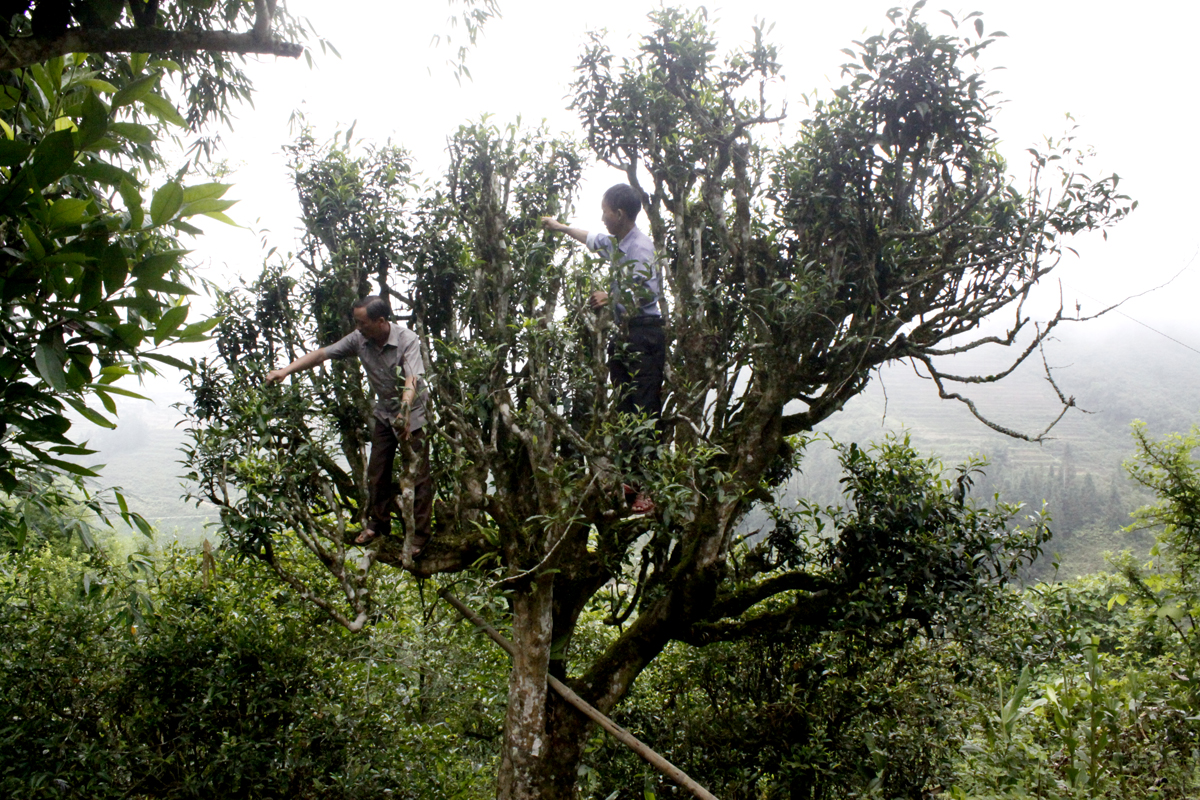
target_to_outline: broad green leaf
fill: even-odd
[[[115,402],[109,393],[100,389],[96,389],[94,393],[101,401],[107,411],[114,416],[117,414],[117,407]]]
[[[185,222],[181,219],[175,219],[169,223],[177,230],[195,236],[203,235],[203,230],[189,223]]]
[[[114,394],[140,400],[150,400],[150,398],[136,392],[109,384],[88,384],[86,388],[95,391],[99,393]],[[124,374],[130,374],[126,368]]]
[[[121,365],[111,365],[102,368],[99,373],[107,378],[115,379],[126,376],[133,373],[128,367]]]
[[[108,125],[109,133],[125,138],[137,144],[148,145],[153,143],[157,138],[151,129],[141,124],[126,122],[113,122]]]
[[[22,221],[19,230],[29,249],[31,254],[35,260],[40,260],[45,258],[46,253],[45,248],[39,238],[29,225],[27,221]]]
[[[43,463],[74,475],[97,478],[101,476],[97,472],[93,470],[74,463],[52,458],[41,453],[38,453],[38,460]]]
[[[107,131],[109,122],[109,111],[107,107],[97,96],[94,92],[88,92],[82,105],[82,119],[79,128],[79,143],[80,149],[86,148],[104,136]]]
[[[132,323],[127,323],[115,326],[114,331],[121,340],[130,348],[136,348],[141,344],[145,333],[140,325]]]
[[[232,187],[232,184],[223,184],[214,182],[189,186],[184,189],[183,201],[186,203],[193,203],[201,199],[219,198],[225,194],[228,189]]]
[[[173,334],[185,320],[190,309],[188,305],[180,305],[169,310],[161,319],[155,330],[154,340],[156,345],[159,345]]]
[[[128,516],[143,535],[148,538],[154,539],[154,531],[144,517],[136,512],[130,512]],[[153,611],[153,607],[148,605],[150,598],[144,595],[139,595],[139,599],[146,607],[146,611]]]
[[[92,78],[80,81],[81,84],[93,90],[98,93],[113,94],[118,91],[114,85],[106,81]]]
[[[212,214],[222,212],[236,204],[238,200],[224,200],[213,198],[204,198],[191,202],[185,203],[180,212],[180,217],[185,217],[200,214]]]
[[[222,317],[214,317],[209,319],[198,321],[187,326],[178,334],[182,337],[200,336],[210,331],[220,323]]]
[[[150,210],[152,224],[160,226],[175,217],[183,202],[183,190],[180,184],[172,181],[165,184],[156,191],[152,200]]]
[[[82,446],[64,446],[60,445],[48,448],[49,451],[60,455],[74,455],[78,456],[93,455],[100,451]]]
[[[142,353],[141,358],[157,361],[175,367],[184,371],[190,372],[194,371],[194,366],[174,357],[156,353]]]
[[[135,176],[129,172],[113,165],[92,157],[86,163],[73,169],[72,174],[100,183],[111,186],[120,187],[123,181],[132,185],[137,182]]]
[[[143,106],[152,114],[162,120],[180,127],[187,127],[186,121],[176,108],[167,100],[156,94],[149,94],[142,98]]]
[[[68,389],[62,361],[54,347],[40,342],[35,349],[35,366],[41,378],[56,391],[65,393]]]
[[[138,79],[118,91],[112,101],[113,110],[131,104],[143,99],[153,90],[160,76],[156,73]]]
[[[101,261],[101,266],[105,291],[110,296],[115,294],[124,287],[128,276],[128,260],[122,247],[117,244],[107,246]]]
[[[144,220],[144,212],[142,206],[142,197],[136,185],[131,181],[123,181],[119,187],[119,191],[130,214],[130,226],[134,229],[141,228]]]
[[[32,146],[26,143],[13,141],[8,138],[0,138],[0,166],[12,167],[22,163],[29,155],[32,151]]]
[[[181,249],[170,249],[149,256],[133,269],[133,274],[136,280],[153,279],[161,278],[169,271],[179,265],[180,257],[191,251]]]
[[[79,310],[83,312],[90,311],[100,304],[103,296],[103,275],[100,266],[93,264],[86,266],[83,274],[77,281],[79,301]]]
[[[69,129],[48,134],[35,148],[32,156],[33,178],[39,187],[47,187],[64,175],[73,163],[75,158],[74,135]]]
[[[49,84],[49,87],[44,87],[48,96],[52,96],[58,93],[62,86],[62,75],[65,64],[64,58],[60,56],[49,59],[44,62],[46,78]]]
[[[231,218],[222,212],[206,212],[204,215],[221,222],[234,227],[242,227]]]
[[[92,201],[81,198],[63,198],[53,202],[50,206],[48,214],[48,222],[51,227],[58,227],[78,224],[90,216],[87,211]]]
[[[67,396],[66,400],[73,408],[85,418],[92,423],[105,428],[112,429],[116,429],[116,423],[110,420],[101,414],[75,398]]]
[[[186,285],[163,278],[138,280],[136,284],[138,288],[150,291],[175,295],[194,295],[195,291]]]

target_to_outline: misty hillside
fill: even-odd
[[[939,400],[935,386],[906,366],[896,366],[875,379],[864,393],[821,428],[835,440],[863,443],[878,440],[889,431],[906,431],[919,451],[938,457],[951,466],[973,455],[986,457],[988,465],[973,494],[983,501],[998,491],[1002,499],[1038,509],[1047,500],[1055,535],[1039,572],[1046,574],[1054,552],[1062,553],[1063,574],[1072,575],[1104,568],[1103,551],[1129,549],[1141,554],[1150,544],[1151,536],[1116,533],[1117,528],[1129,524],[1128,513],[1149,499],[1127,479],[1121,464],[1133,452],[1129,425],[1136,419],[1144,421],[1154,437],[1186,429],[1200,420],[1200,353],[1131,322],[1104,333],[1079,325],[1046,346],[1046,358],[1060,390],[1078,403],[1040,444],[1017,440],[991,430],[972,417],[964,403]],[[1031,435],[1041,432],[1059,413],[1060,405],[1037,354],[999,385],[947,387],[975,399],[980,413],[999,425]],[[827,452],[816,451],[790,490],[828,503],[837,496],[836,460]],[[953,368],[956,374],[988,374],[1004,368],[1003,362],[972,358]],[[1165,331],[1184,344],[1200,343],[1200,330]]]

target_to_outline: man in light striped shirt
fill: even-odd
[[[608,258],[614,267],[609,291],[593,291],[588,304],[595,310],[611,303],[620,334],[609,345],[609,376],[619,393],[617,410],[631,414],[645,414],[657,420],[662,412],[662,386],[666,355],[661,304],[662,276],[656,260],[653,241],[635,225],[641,202],[636,190],[626,184],[617,184],[606,190],[601,203],[602,221],[608,233],[591,232],[566,225],[551,217],[542,217],[543,228],[567,235]],[[637,490],[632,506],[633,513],[651,513],[654,509],[653,501],[643,492]],[[620,300],[629,298],[629,308]]]

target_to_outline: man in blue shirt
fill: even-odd
[[[400,438],[408,439],[419,461],[414,490],[415,529],[409,538],[408,555],[416,557],[429,539],[434,491],[429,462],[429,446],[425,433],[427,391],[423,385],[424,366],[418,336],[406,327],[389,321],[390,307],[380,296],[367,296],[356,302],[352,310],[356,329],[332,345],[303,355],[285,367],[268,372],[266,384],[280,382],[291,373],[311,369],[331,358],[338,359],[356,356],[360,359],[376,397],[368,473],[371,494],[369,518],[355,543],[366,544],[391,531],[391,515],[399,493],[393,475],[393,466]],[[399,384],[398,375],[404,375],[403,387]]]
[[[588,303],[594,310],[613,303],[614,318],[621,332],[609,348],[609,376],[619,392],[617,410],[631,414],[646,414],[657,420],[662,412],[662,387],[666,355],[661,304],[662,280],[652,240],[636,226],[636,219],[642,207],[637,191],[627,184],[618,184],[606,190],[601,203],[602,221],[609,234],[592,232],[568,226],[551,217],[542,217],[543,228],[565,234],[609,258],[614,267],[609,292],[593,291]],[[644,493],[638,492],[631,509],[636,513],[650,513],[655,505]],[[618,301],[624,294],[631,299],[632,309]]]

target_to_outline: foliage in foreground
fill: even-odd
[[[1037,585],[1010,596],[1009,619],[996,620],[969,642],[895,636],[887,648],[852,633],[828,633],[812,641],[796,635],[714,645],[700,649],[674,646],[646,673],[617,717],[721,798],[942,798],[946,800],[1009,800],[1017,798],[1191,798],[1200,790],[1197,661],[1153,603],[1135,601],[1125,577],[1111,574]],[[643,784],[660,797],[684,796],[611,739],[597,733],[590,744],[583,784],[594,797],[638,798]]]
[[[15,798],[200,798],[481,798],[491,793],[478,774],[491,772],[499,700],[480,691],[464,704],[469,686],[503,686],[503,673],[492,653],[455,654],[456,648],[479,643],[470,633],[422,607],[412,591],[399,584],[386,594],[390,613],[379,617],[370,637],[351,637],[269,582],[252,566],[227,557],[167,553],[156,566],[131,577],[104,564],[100,555],[68,556],[45,550],[7,554],[0,563],[0,698],[0,796]],[[136,627],[98,587],[107,580],[141,594],[149,607]]]
[[[169,552],[156,565],[134,554],[129,569],[105,561],[98,552],[80,556],[26,549],[0,560],[0,716],[0,794],[16,797],[476,798],[488,797],[501,739],[506,664],[497,650],[433,600],[432,589],[403,579],[380,582],[376,617],[365,633],[353,637],[280,587],[253,561]],[[1146,517],[1165,521],[1156,563],[1116,558],[1117,573],[993,594],[990,613],[972,616],[974,627],[915,623],[906,618],[865,618],[849,609],[837,631],[806,628],[695,647],[676,643],[642,675],[616,719],[722,798],[869,798],[996,800],[1018,798],[1188,798],[1200,791],[1200,679],[1193,611],[1188,530],[1195,520],[1186,501],[1200,482],[1188,435],[1154,442],[1141,435],[1134,470],[1161,498]],[[865,519],[897,519],[896,510],[953,512],[956,483],[894,442],[847,455],[849,507],[839,512],[866,534]],[[593,731],[582,762],[579,787],[586,798],[682,797],[621,746]],[[575,658],[586,659],[606,638],[602,609],[593,607],[580,622]],[[503,627],[509,608],[469,583],[453,589]],[[890,505],[863,492],[880,486]],[[886,525],[865,538],[878,543]]]
[[[1200,790],[1200,644],[1193,619],[1198,609],[1195,571],[1200,505],[1199,429],[1153,441],[1139,424],[1134,431],[1137,453],[1126,467],[1158,500],[1138,513],[1143,524],[1160,524],[1159,542],[1147,564],[1127,553],[1112,559],[1113,572],[1066,582],[1041,582],[1007,596],[1002,611],[966,636],[903,635],[902,626],[886,626],[868,648],[855,633],[835,632],[806,639],[803,632],[698,648],[673,647],[645,674],[618,717],[720,796],[768,798],[907,797],[989,800],[1017,798],[1190,798]],[[644,783],[660,796],[679,796],[616,744],[598,734],[589,750],[587,782],[603,798],[609,790]],[[618,796],[636,796],[625,787]]]

